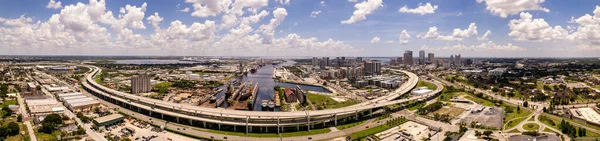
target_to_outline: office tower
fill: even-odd
[[[403,61],[405,66],[410,66],[414,64],[413,59],[412,51],[408,50],[406,50],[404,54],[404,56]]]
[[[151,83],[151,79],[149,76],[143,75],[138,75],[140,76],[132,77],[131,80],[131,93],[135,94],[138,93],[146,93],[151,91],[152,87]]]
[[[364,71],[365,75],[380,75],[381,73],[381,62],[377,60],[373,60],[375,61],[365,61],[364,64]]]
[[[362,57],[357,57],[355,60],[358,65],[362,63],[363,59]]]
[[[430,63],[434,63],[435,59],[434,60],[435,56],[434,58],[434,53],[428,53],[428,62]]]
[[[397,65],[403,64],[403,58],[402,57],[399,57],[396,59]]]
[[[323,59],[325,63],[324,65],[326,66],[330,66],[331,65],[330,62],[329,57],[323,57]],[[323,64],[323,61],[322,62]]]
[[[454,58],[455,59],[454,62],[455,64],[454,65],[458,67],[461,67],[462,65],[461,55],[460,54],[456,54]]]
[[[347,65],[346,62],[345,57],[341,57],[341,61],[339,62],[341,62],[340,67],[345,67]]]
[[[449,64],[454,64],[455,58],[454,60],[454,55],[451,55],[449,61],[448,60]]]
[[[325,59],[321,59],[319,62],[319,65],[320,69],[325,69],[327,67],[327,63]]]
[[[319,66],[319,62],[320,63],[318,58],[317,57],[313,57],[312,60],[312,65],[315,66]]]
[[[419,64],[423,65],[424,63],[425,65],[425,51],[424,50],[420,50],[419,53]]]

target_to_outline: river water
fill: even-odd
[[[274,68],[281,66],[289,66],[297,63],[293,61],[287,61],[277,65],[273,65],[269,64],[259,68],[255,73],[249,73],[245,76],[241,78],[236,78],[241,82],[245,82],[250,81],[255,83],[259,83],[259,88],[257,94],[257,98],[252,108],[256,111],[261,111],[262,109],[261,100],[269,100],[274,98],[274,86],[289,87],[294,87],[298,84],[275,82],[272,77]],[[298,85],[304,90],[306,90],[327,93],[331,92],[322,87],[305,85]],[[219,87],[224,90],[215,96],[219,97],[224,96],[224,92],[226,91],[226,85]]]

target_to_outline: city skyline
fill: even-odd
[[[600,33],[600,1],[561,1],[527,0],[500,3],[496,0],[464,0],[459,2],[438,0],[418,1],[349,0],[335,1],[330,0],[316,1],[278,0],[228,1],[213,0],[205,1],[188,0],[184,1],[89,1],[51,0],[49,1],[5,1],[0,7],[0,55],[91,55],[142,56],[146,55],[159,56],[350,56],[394,57],[402,56],[405,50],[419,51],[423,49],[427,53],[434,53],[438,58],[460,53],[463,57],[596,57],[600,49],[600,36],[593,36]]]

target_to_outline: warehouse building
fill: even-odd
[[[93,120],[93,122],[96,126],[101,127],[103,127],[117,124],[123,121],[124,120],[124,116],[120,114],[114,114],[106,116],[102,117],[99,117]]]
[[[59,103],[57,100],[50,97],[44,96],[40,97],[31,98],[27,98],[26,97],[25,102],[30,111],[30,115],[31,114],[35,116],[43,116],[51,114],[63,114],[64,110],[64,109]]]

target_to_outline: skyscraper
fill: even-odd
[[[319,66],[319,59],[317,57],[313,57],[312,60],[312,65],[315,66]]]
[[[132,77],[131,80],[131,93],[135,94],[138,93],[146,93],[151,91],[152,87],[151,83],[151,79],[149,76],[143,75],[138,75],[140,76]]]
[[[458,67],[461,67],[462,65],[461,55],[460,54],[456,54],[454,57],[455,61],[454,59],[454,65]]]
[[[434,53],[428,53],[428,62],[430,63],[434,63],[435,60]]]
[[[419,53],[419,64],[423,65],[424,63],[425,65],[425,51],[424,50],[420,50]]]
[[[403,57],[404,57],[403,60],[405,66],[410,66],[414,64],[413,59],[413,54],[411,50],[406,50]]]
[[[329,57],[323,57],[323,59],[325,63],[324,65],[326,66],[330,66],[331,65],[330,62]]]
[[[365,75],[380,75],[381,73],[381,62],[377,60],[373,60],[375,61],[365,61],[364,64],[364,71]]]
[[[403,58],[402,57],[399,57],[396,59],[397,65],[403,64]]]

